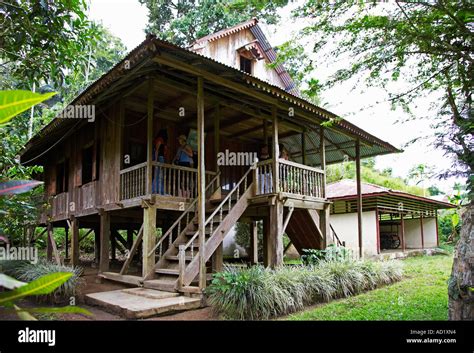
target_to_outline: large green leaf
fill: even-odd
[[[49,294],[62,284],[66,282],[72,275],[72,273],[62,272],[58,272],[43,276],[31,282],[24,286],[18,288],[12,291],[0,293],[0,305],[5,305],[14,301],[22,298],[26,296],[37,295],[42,295]]]
[[[26,285],[26,283],[19,281],[15,279],[4,274],[0,274],[0,287],[3,287],[12,290],[20,287]]]
[[[10,120],[15,116],[27,110],[33,106],[46,100],[50,98],[56,94],[56,92],[52,92],[43,94],[35,93],[30,91],[22,90],[11,90],[9,91],[0,91],[0,124],[4,124]]]
[[[92,316],[91,312],[83,308],[76,306],[66,306],[62,307],[45,307],[35,308],[21,309],[21,311],[24,311],[32,313],[50,313],[61,314],[66,313],[83,314],[87,315]]]
[[[28,312],[21,308],[15,305],[14,304],[14,308],[17,314],[21,320],[28,321],[37,321],[37,319],[32,315]]]

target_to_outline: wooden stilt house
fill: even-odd
[[[297,249],[322,248],[337,241],[330,229],[330,203],[326,199],[326,164],[396,152],[396,148],[342,119],[337,119],[328,127],[321,124],[338,116],[300,98],[288,74],[283,67],[269,68],[267,64],[275,60],[275,53],[266,40],[255,19],[199,40],[188,50],[150,36],[107,73],[75,98],[71,106],[94,106],[95,117],[56,118],[28,142],[21,154],[22,161],[44,166],[45,195],[49,204],[38,224],[47,227],[51,237],[53,227],[64,227],[68,230],[71,264],[79,264],[79,228],[95,233],[96,255],[101,277],[167,291],[200,292],[206,285],[209,272],[222,269],[222,240],[237,221],[251,224],[252,263],[257,261],[256,221],[263,221],[264,237],[264,265],[277,266],[283,262],[283,233],[287,233]],[[195,154],[192,167],[172,164],[180,135],[185,135]],[[110,271],[109,263],[118,248],[127,248],[127,258],[120,271]],[[163,161],[156,160],[156,137],[161,133],[166,141],[167,151]],[[235,163],[221,156],[259,156],[259,162]],[[142,273],[128,274],[130,262],[139,255],[141,261]],[[289,150],[290,160],[280,158],[280,147]],[[264,145],[268,145],[269,159],[260,158]]]

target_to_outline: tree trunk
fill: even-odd
[[[449,320],[474,320],[474,274],[473,276],[474,263],[474,203],[467,206],[462,215],[462,227],[459,240],[455,250],[452,272],[449,282],[448,288],[449,300]]]

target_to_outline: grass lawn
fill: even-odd
[[[448,310],[447,281],[451,272],[452,256],[437,255],[433,256],[413,257],[403,260],[405,273],[403,280],[397,283],[352,297],[324,304],[320,304],[310,309],[291,315],[284,319],[295,320],[447,320]]]

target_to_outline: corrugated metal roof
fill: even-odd
[[[124,81],[136,70],[148,63],[155,64],[152,60],[155,56],[165,54],[171,55],[175,60],[187,63],[192,62],[199,66],[199,68],[237,83],[285,103],[293,105],[297,109],[301,109],[312,118],[313,131],[308,132],[309,140],[314,142],[314,146],[319,146],[319,137],[316,131],[319,127],[320,122],[330,119],[336,119],[331,128],[325,128],[325,138],[330,139],[325,144],[332,143],[354,143],[354,138],[358,137],[362,140],[361,149],[361,158],[386,153],[400,152],[395,147],[386,142],[381,140],[330,112],[288,92],[277,86],[256,78],[215,60],[149,35],[142,43],[134,49],[120,62],[76,97],[71,103],[76,105],[91,104],[98,95],[104,93],[113,84]],[[61,119],[55,118],[28,142],[21,153],[22,157],[35,145],[35,151],[56,144],[58,138],[70,133],[77,123],[74,119]],[[345,149],[334,150],[328,149],[326,156],[327,163],[333,163],[344,160]],[[282,142],[295,146],[298,142],[298,136],[283,138]],[[313,154],[311,164],[319,164],[319,154]],[[308,119],[304,119],[304,124],[308,126]],[[347,137],[348,133],[355,137]],[[353,157],[350,150],[348,156]]]
[[[434,199],[420,196],[397,190],[390,189],[382,186],[361,182],[361,193],[363,197],[374,196],[380,197],[389,196],[396,196],[399,198],[408,198],[423,203],[436,204],[438,208],[455,208],[456,206],[452,204]],[[341,199],[348,200],[357,198],[357,185],[355,180],[349,179],[344,179],[337,182],[327,184],[326,191],[327,198],[331,200],[337,200]]]

